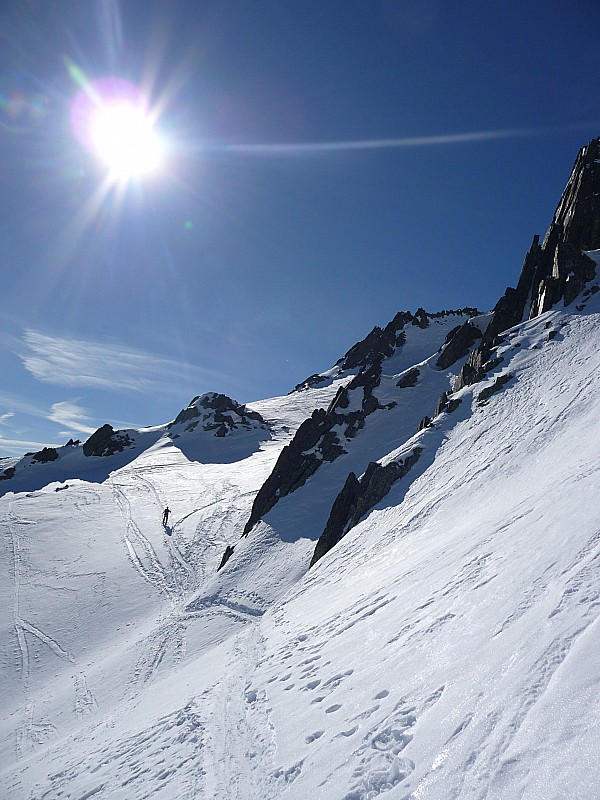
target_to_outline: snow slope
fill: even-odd
[[[600,306],[598,293],[576,308],[556,309],[511,330],[500,350],[503,360],[484,382],[463,389],[461,406],[416,435],[412,424],[388,437],[388,457],[418,442],[425,450],[418,470],[395,484],[385,499],[309,572],[305,571],[315,543],[298,527],[287,537],[272,521],[282,500],[245,540],[237,541],[254,497],[283,446],[313,407],[328,404],[336,385],[251,405],[272,424],[272,436],[239,462],[190,461],[180,447],[164,436],[101,482],[75,481],[0,498],[3,615],[0,750],[0,794],[18,800],[141,800],[145,798],[237,800],[318,799],[333,800],[488,798],[507,800],[587,800],[597,795],[600,698],[600,514],[596,501],[600,485],[596,401],[600,387],[598,333]],[[413,410],[429,414],[441,390],[436,376]],[[485,402],[477,396],[500,375],[513,377]],[[225,544],[236,544],[235,556],[220,573],[214,572]],[[174,514],[171,537],[160,527],[160,511],[168,503]]]

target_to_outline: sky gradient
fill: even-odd
[[[514,285],[534,233],[545,233],[580,146],[600,134],[600,19],[594,2],[500,3],[391,0],[255,1],[53,0],[9,0],[0,6],[0,193],[0,256],[3,296],[0,315],[0,457],[87,436],[103,422],[130,428],[167,422],[196,394],[219,390],[243,402],[285,393],[310,374],[327,368],[376,324],[385,325],[398,310],[492,307],[508,285]],[[168,150],[161,172],[107,191],[103,168],[81,144],[69,123],[80,77],[90,81],[114,76],[139,86],[158,115],[157,128]]]

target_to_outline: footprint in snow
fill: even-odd
[[[307,744],[311,743],[316,740],[320,738],[324,733],[323,729],[315,732],[308,736],[305,740]]]

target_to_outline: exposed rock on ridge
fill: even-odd
[[[490,368],[490,360],[494,346],[498,344],[500,334],[527,318],[532,319],[548,310],[562,300],[567,307],[596,275],[596,264],[582,251],[600,249],[600,137],[593,140],[579,151],[568,182],[542,244],[536,234],[526,256],[516,288],[508,287],[494,308],[492,318],[477,349],[472,352],[454,389],[458,389],[482,379]]]
[[[469,322],[465,322],[462,326],[458,326],[449,333],[445,343],[441,354],[438,358],[436,364],[441,369],[447,369],[454,363],[468,354],[471,348],[476,341],[481,338],[482,332],[475,326]]]
[[[229,433],[239,427],[250,429],[257,426],[266,427],[265,421],[259,413],[248,409],[224,394],[210,392],[193,398],[187,407],[180,412],[174,421],[166,427],[171,430],[186,423],[183,430],[190,433],[200,425],[204,431],[213,431],[215,437],[224,437]],[[179,433],[173,433],[174,439]]]
[[[115,432],[110,424],[105,424],[95,431],[83,445],[83,452],[85,456],[108,456],[122,451],[127,447],[135,443],[126,432],[120,431]]]
[[[358,523],[363,516],[385,497],[394,483],[406,475],[418,459],[422,451],[418,446],[410,454],[403,459],[391,462],[384,466],[376,462],[371,462],[361,479],[357,479],[354,473],[350,472],[343,488],[335,500],[326,526],[317,543],[310,564],[312,566],[333,547]]]
[[[379,364],[386,358],[391,357],[397,348],[404,344],[406,338],[405,329],[407,325],[423,328],[428,328],[430,320],[444,318],[451,315],[462,314],[470,316],[476,316],[480,313],[476,308],[466,307],[462,309],[429,313],[420,307],[414,315],[410,312],[398,312],[392,320],[383,328],[375,326],[365,338],[354,345],[334,366],[337,370],[337,374],[342,374],[345,370],[364,369],[370,365]],[[327,377],[321,374],[314,374],[295,387],[294,391],[302,390],[326,381]]]
[[[375,327],[366,337],[351,348],[336,364],[340,372],[351,369],[361,369],[345,386],[341,387],[327,410],[318,409],[300,426],[291,442],[282,450],[273,470],[257,494],[242,535],[248,534],[252,527],[283,498],[301,487],[317,470],[323,462],[331,462],[346,452],[343,441],[355,437],[364,426],[367,417],[376,410],[394,407],[396,402],[382,406],[373,391],[380,385],[383,361],[393,355],[406,341],[406,325],[427,328],[431,320],[456,315],[476,316],[481,312],[471,307],[456,311],[446,311],[430,314],[419,308],[414,315],[409,312],[399,312],[385,328]],[[296,387],[297,390],[319,383],[321,376],[313,376]],[[418,371],[410,376],[406,386],[414,385],[418,376]],[[471,326],[480,337],[480,331]]]
[[[279,500],[302,486],[324,461],[331,462],[346,452],[342,438],[351,439],[364,427],[366,417],[379,408],[390,408],[381,405],[373,393],[380,382],[381,368],[381,358],[379,362],[360,372],[345,386],[340,388],[327,410],[317,409],[300,426],[290,444],[283,448],[273,470],[257,494],[243,533],[247,534],[258,520],[272,508]]]

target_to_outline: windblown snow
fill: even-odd
[[[135,448],[107,459],[87,460],[85,475],[74,462],[84,457],[73,451],[69,473],[64,460],[30,467],[48,477],[29,486],[1,484],[2,656],[0,750],[0,795],[13,800],[198,800],[371,800],[382,795],[391,800],[591,800],[600,784],[600,473],[597,399],[600,393],[600,292],[574,308],[555,309],[508,331],[496,356],[503,358],[486,380],[461,390],[458,410],[435,417],[432,426],[415,434],[418,418],[430,414],[461,364],[436,372],[432,360],[452,321],[426,331],[386,365],[378,393],[381,403],[395,397],[397,407],[377,413],[353,441],[345,466],[362,470],[373,456],[382,461],[417,445],[424,450],[418,463],[367,516],[309,571],[308,564],[328,508],[322,493],[344,481],[337,461],[322,467],[299,491],[285,498],[240,541],[255,495],[295,430],[314,408],[327,406],[345,379],[252,405],[269,427],[232,432],[219,443],[197,430],[194,447],[158,428],[137,436]],[[397,377],[417,363],[423,380],[413,388],[396,389]],[[216,571],[226,545],[235,545],[235,553],[221,572]],[[507,378],[498,392],[478,397],[501,376]],[[173,511],[169,529],[160,526],[165,505]]]

